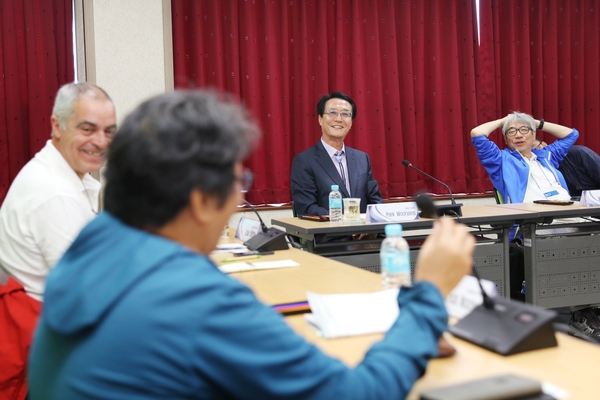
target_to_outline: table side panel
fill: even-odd
[[[544,307],[556,307],[600,303],[600,235],[589,235],[591,236],[563,237],[537,239],[536,245],[537,249],[537,304]]]

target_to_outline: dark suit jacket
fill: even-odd
[[[563,175],[568,186],[571,196],[581,196],[582,190],[589,190],[600,189],[600,156],[592,150],[584,146],[573,145],[569,150],[567,154],[561,162],[558,168]]]
[[[292,162],[291,175],[291,185],[292,199],[294,203],[294,211],[299,215],[329,215],[329,194],[331,190],[331,185],[337,184],[343,197],[361,198],[361,213],[366,212],[367,205],[382,203],[383,199],[379,191],[378,184],[373,178],[372,173],[370,159],[367,153],[347,147],[345,147],[347,165],[351,196],[348,192],[333,161],[329,156],[320,140],[316,145],[297,155]]]

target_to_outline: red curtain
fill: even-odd
[[[45,144],[51,134],[50,117],[55,95],[61,85],[74,80],[72,18],[71,1],[57,0],[1,0],[0,5],[0,90],[0,205],[4,199],[10,184],[20,170]]]
[[[510,0],[480,0],[481,30],[480,60],[478,82],[478,123],[500,118],[515,110],[519,110],[531,114],[535,117],[578,129],[581,135],[577,142],[600,152],[600,136],[598,128],[600,124],[600,22],[600,8],[597,0],[572,1],[568,0],[522,0],[517,2]],[[483,169],[479,167],[473,171],[473,179],[485,175]],[[500,133],[490,135],[502,147],[504,143]],[[540,133],[541,137],[550,143],[554,140],[553,135]]]
[[[262,1],[224,0],[216,1],[172,0],[175,83],[176,88],[213,88],[219,91],[232,93],[251,109],[264,132],[262,143],[246,164],[256,173],[255,185],[247,197],[254,204],[290,202],[289,182],[291,161],[295,155],[315,144],[321,135],[315,107],[318,99],[327,92],[342,91],[351,96],[357,104],[357,116],[345,144],[370,153],[373,164],[373,172],[384,197],[408,196],[424,189],[437,193],[446,193],[445,188],[402,166],[401,161],[405,159],[447,183],[455,193],[479,192],[490,188],[489,181],[469,179],[474,155],[468,133],[477,123],[477,92],[476,87],[477,33],[474,3],[436,0],[390,1],[379,0],[329,1],[320,0]]]

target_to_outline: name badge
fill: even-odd
[[[546,198],[550,198],[551,197],[559,194],[557,190],[555,190],[548,192],[544,193],[544,195]]]
[[[419,214],[417,204],[414,202],[405,202],[401,203],[371,204],[367,206],[365,223],[390,222],[397,222],[415,220],[419,220]]]

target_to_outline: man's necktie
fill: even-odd
[[[342,157],[345,151],[341,150],[334,153],[339,165],[340,175],[349,193],[348,181],[347,183],[347,181],[342,161]]]

